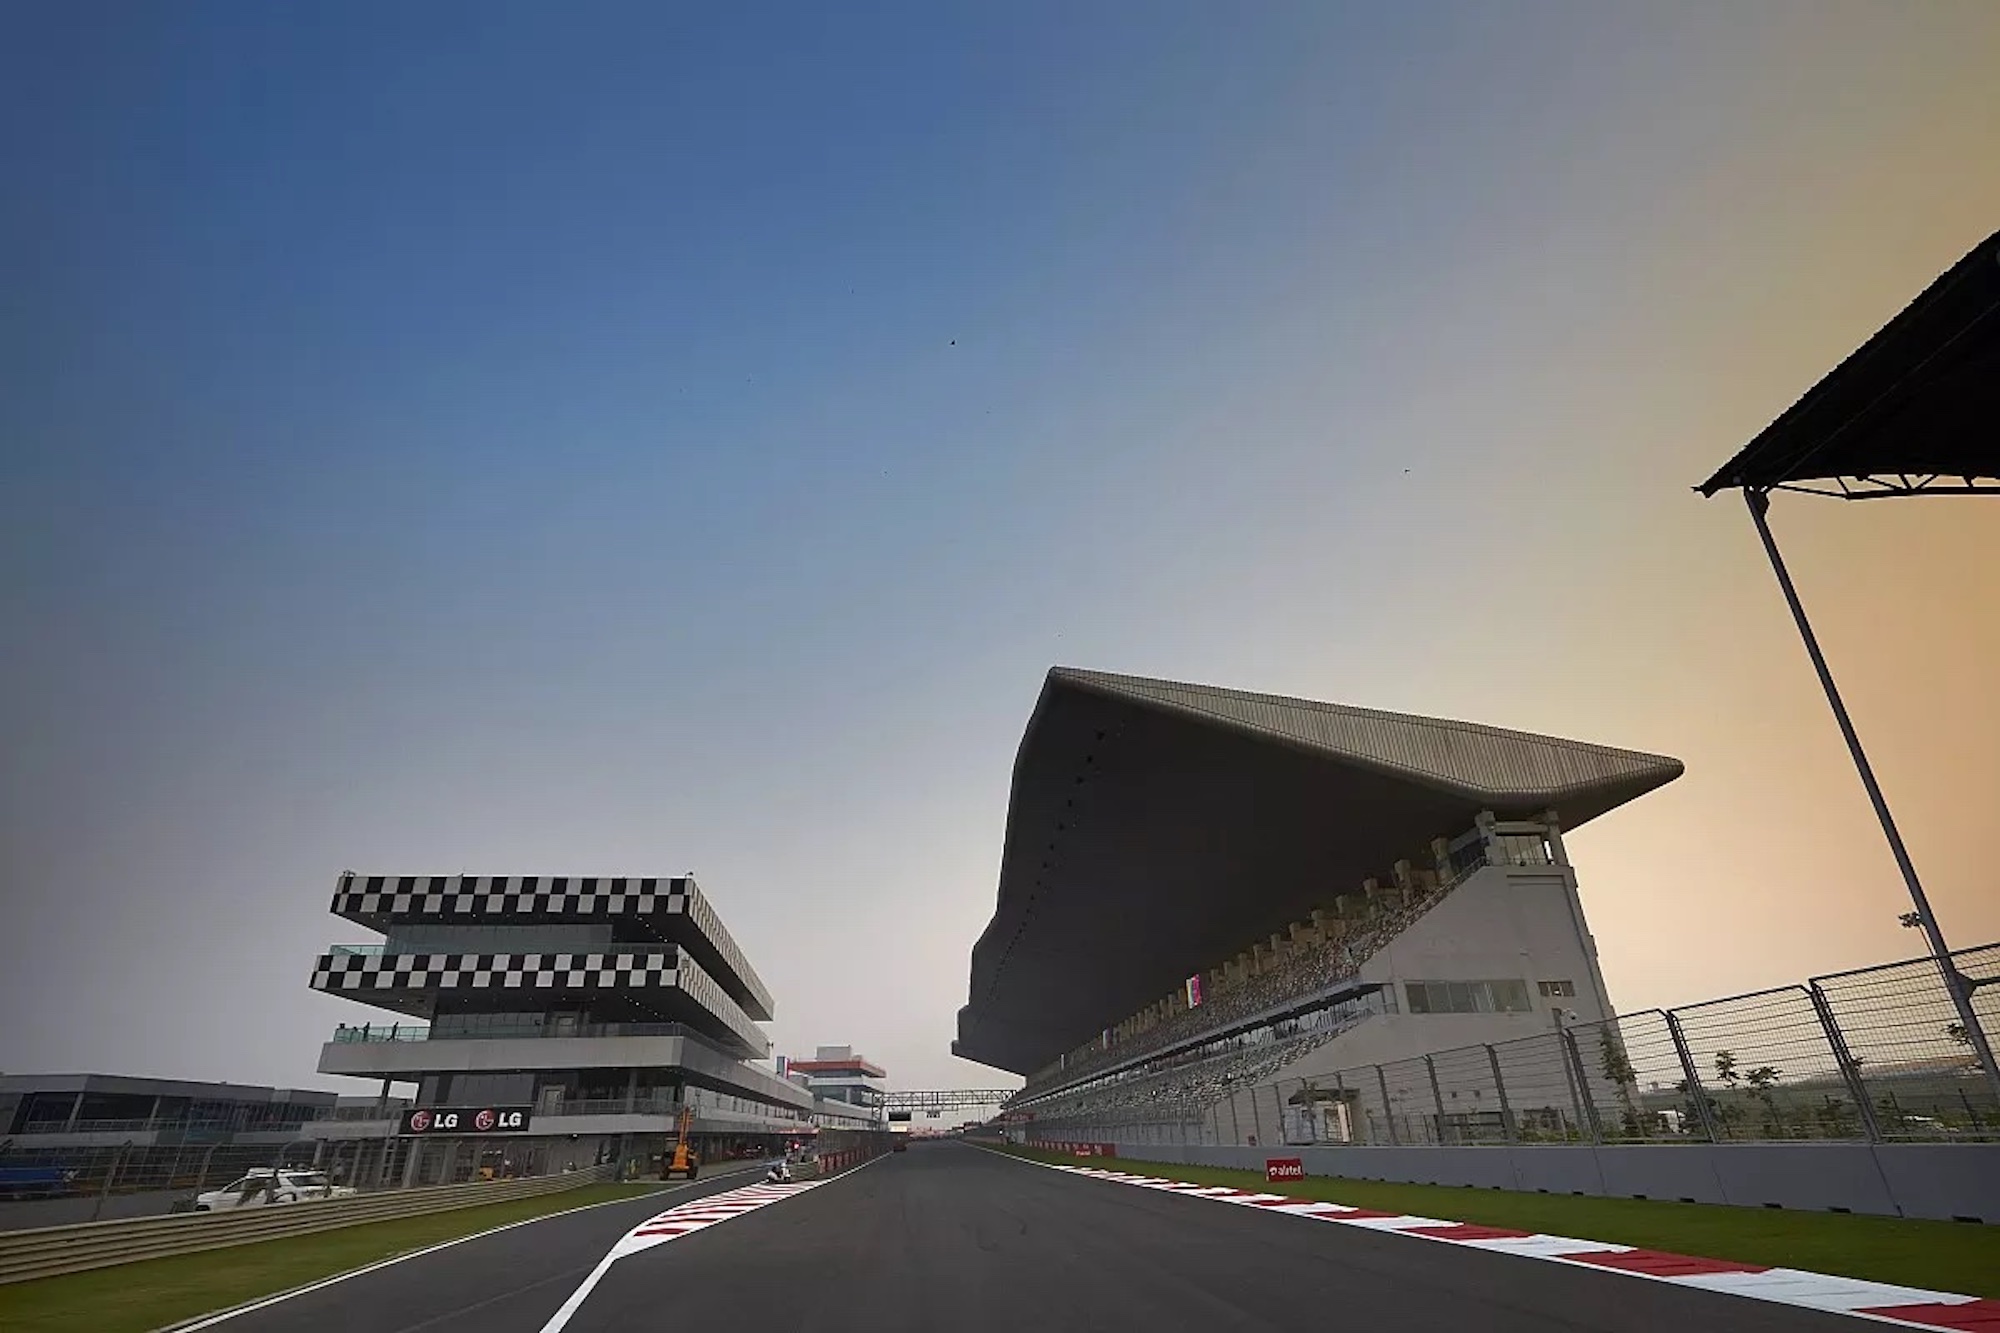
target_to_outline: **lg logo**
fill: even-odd
[[[476,1108],[432,1107],[412,1109],[406,1113],[403,1133],[410,1135],[438,1135],[525,1132],[529,1124],[529,1109],[523,1108],[490,1107]]]

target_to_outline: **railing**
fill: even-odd
[[[206,1214],[187,1214],[79,1224],[0,1233],[0,1283],[17,1282],[162,1257],[476,1205],[531,1197],[613,1178],[616,1166],[503,1182],[476,1182]]]
[[[441,1031],[433,1024],[366,1024],[358,1027],[343,1025],[330,1038],[335,1044],[541,1038],[646,1036],[653,1037],[684,1037],[712,1045],[701,1033],[681,1023],[596,1022],[565,1025],[554,1023],[500,1025],[475,1028],[448,1028]]]
[[[1668,1010],[1650,1010],[1596,1022],[1564,1022],[1534,1036],[1292,1078],[1217,1076],[1206,1094],[1121,1105],[1116,1090],[1036,1104],[1035,1137],[1152,1143],[1448,1145],[1538,1143],[1663,1143],[1795,1140],[1944,1141],[2000,1140],[2000,1100],[1981,1070],[1934,959],[1925,957]],[[2000,1033],[2000,943],[1954,953],[1954,964],[1973,986],[1975,1014],[1988,1031]]]
[[[619,1097],[602,1099],[566,1099],[536,1107],[532,1113],[536,1118],[549,1117],[599,1115],[626,1115],[673,1116],[679,1113],[682,1104],[674,1098],[641,1096],[634,1098]]]
[[[63,1119],[38,1120],[26,1122],[18,1133],[22,1137],[75,1133],[163,1132],[205,1134],[212,1133],[248,1134],[290,1132],[323,1116],[309,1116],[278,1123],[263,1123],[240,1120],[193,1120],[162,1118],[79,1119],[73,1122]]]

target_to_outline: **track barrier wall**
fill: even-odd
[[[437,1186],[231,1211],[93,1222],[0,1233],[0,1283],[10,1283],[368,1223],[539,1196],[614,1179],[617,1167],[607,1167],[522,1179]]]

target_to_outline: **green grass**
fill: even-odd
[[[2000,1297],[2000,1226],[1644,1200],[1601,1198],[1327,1178],[1267,1184],[1260,1172],[1107,1158],[1084,1161],[1063,1154],[1008,1148],[1009,1152],[1034,1159],[1146,1174],[1204,1185],[1226,1185],[1381,1210],[1490,1225],[1777,1267],[1787,1267],[1978,1296]]]
[[[588,1185],[535,1197],[392,1220],[0,1286],[0,1328],[10,1333],[140,1333],[289,1289],[431,1245],[509,1223],[599,1202],[634,1198],[663,1188],[658,1182]]]

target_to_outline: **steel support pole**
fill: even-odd
[[[1433,1058],[1426,1053],[1424,1060],[1433,1097],[1434,1106],[1437,1118],[1436,1125],[1436,1142],[1442,1145],[1446,1142],[1445,1135],[1445,1126],[1446,1122],[1444,1104]]]
[[[1720,1142],[1716,1124],[1710,1108],[1709,1101],[1684,1033],[1673,1010],[1662,1010],[1663,1015],[1685,1077],[1688,1097],[1695,1107],[1704,1137],[1711,1143]]]
[[[1399,1136],[1395,1122],[1395,1114],[1390,1099],[1384,1071],[1382,1066],[1378,1064],[1375,1068],[1384,1107],[1386,1127],[1391,1146],[1399,1145]]]
[[[1517,1131],[1496,1050],[1492,1044],[1486,1044],[1486,1049],[1499,1103],[1505,1141],[1511,1144],[1517,1141]]]
[[[1594,1142],[1599,1143],[1603,1141],[1602,1125],[1587,1080],[1587,1073],[1573,1031],[1564,1027],[1558,1032],[1574,1069],[1580,1104],[1587,1118],[1586,1126]]]
[[[1902,876],[1946,988],[1994,1095],[2000,1099],[2000,1066],[1974,1009],[1970,987],[1956,966],[1909,855],[1841,697],[1767,521],[1768,494],[1746,488],[1743,493],[1761,541],[1855,765]]]
[[[1858,1118],[1867,1139],[1873,1144],[1883,1141],[1866,1085],[1846,1043],[1844,1035],[1821,988],[1816,983],[1809,986],[1808,991],[1815,1013],[1824,1031],[1840,1072],[1856,1102]]]

